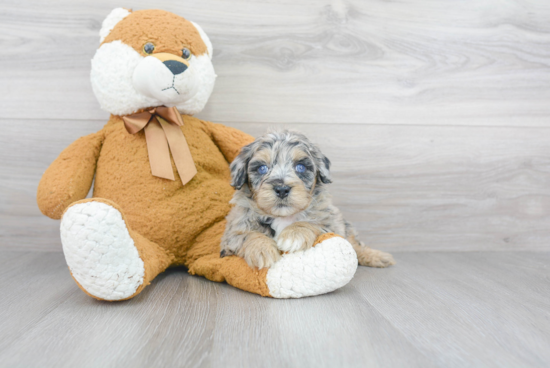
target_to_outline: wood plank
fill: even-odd
[[[0,119],[0,128],[2,132],[0,138],[0,247],[13,249],[62,250],[59,238],[59,222],[48,218],[41,214],[36,203],[36,191],[40,178],[51,162],[58,156],[61,151],[79,137],[100,130],[105,122],[99,121],[82,121],[42,120],[32,121],[18,120],[16,124],[11,120]]]
[[[208,366],[240,366],[240,362],[248,362],[243,366],[256,367],[260,366],[279,367],[283,366],[340,367],[375,367],[408,366],[429,367],[434,365],[429,359],[411,348],[411,344],[383,319],[379,319],[379,313],[346,287],[332,294],[299,300],[278,300],[260,299],[255,296],[227,286],[228,290],[221,295],[216,321],[216,332],[210,357],[204,364]],[[402,352],[402,354],[392,354],[394,349]],[[277,352],[277,358],[272,357],[273,352]]]
[[[548,285],[550,253],[516,252],[413,252],[396,254],[397,265],[388,269],[359,268],[351,283],[338,291],[326,295],[296,300],[277,300],[261,297],[190,275],[180,268],[171,269],[161,275],[141,294],[130,301],[117,303],[99,302],[82,293],[70,278],[61,253],[53,252],[45,256],[36,253],[0,251],[0,293],[0,325],[2,333],[0,343],[0,367],[21,366],[61,367],[87,366],[118,367],[184,366],[267,367],[365,367],[464,367],[504,367],[519,366],[544,367],[550,358],[550,330]]]
[[[367,300],[399,330],[405,335],[410,342],[426,355],[432,357],[438,366],[453,367],[521,367],[546,367],[550,358],[550,300],[548,292],[548,285],[550,253],[488,252],[442,253],[418,252],[398,255],[404,259],[388,272],[377,270],[359,271],[352,283]]]
[[[341,208],[346,218],[356,226],[363,240],[371,246],[383,249],[404,251],[409,250],[507,250],[512,249],[547,250],[550,239],[550,232],[547,225],[550,220],[550,149],[547,129],[508,128],[403,126],[366,126],[346,125],[339,127],[324,125],[293,124],[292,128],[302,131],[322,148],[325,153],[333,162],[334,183],[331,187],[334,203]],[[257,136],[265,131],[264,125],[234,125]]]
[[[322,124],[292,124],[294,128],[302,131],[319,144],[333,163],[334,184],[330,187],[335,203],[341,208],[347,219],[356,225],[363,240],[372,246],[387,250],[413,251],[424,250],[547,250],[550,239],[550,178],[549,174],[550,160],[549,130],[544,128],[511,128],[343,125],[338,127]],[[0,209],[0,246],[12,249],[60,250],[58,222],[42,217],[36,205],[36,187],[43,172],[60,151],[77,137],[98,130],[102,125],[101,121],[86,122],[26,120],[14,125],[11,120],[0,120]],[[266,132],[266,124],[244,124],[230,124],[256,136]]]
[[[0,291],[2,296],[0,300],[0,353],[20,337],[30,328],[40,321],[75,292],[82,293],[72,279],[63,258],[62,253],[58,252],[47,253],[11,252],[2,250],[0,254]],[[0,367],[4,364],[0,359]]]
[[[204,366],[255,367],[259,364],[268,367],[294,366],[298,360],[307,366],[328,367],[338,366],[361,367],[366,363],[376,366],[401,366],[407,363],[411,366],[426,367],[433,366],[427,358],[413,349],[408,341],[398,333],[370,306],[356,303],[356,294],[335,294],[296,301],[275,300],[261,297],[235,289],[225,284],[218,284],[186,274],[183,269],[172,269],[162,275],[143,293],[129,302],[117,303],[98,302],[81,293],[73,293],[45,318],[17,333],[23,335],[0,351],[0,366],[39,364],[44,367],[82,366],[83,362],[95,366],[130,366],[134,367],[173,366],[177,362],[185,362],[185,366],[192,367]],[[399,349],[404,355],[389,354],[391,347]],[[61,253],[50,253],[58,256],[56,264],[64,264]],[[22,318],[11,318],[17,322]]]
[[[200,23],[212,39],[214,46],[214,63],[219,78],[213,95],[201,117],[217,122],[322,123],[457,125],[548,126],[550,119],[550,60],[550,3],[540,1],[517,0],[504,3],[493,0],[472,0],[456,2],[418,1],[413,3],[354,0],[291,1],[209,0],[208,5],[158,0],[154,6],[181,14]],[[83,3],[60,0],[47,7],[37,0],[4,0],[0,17],[0,41],[4,47],[0,60],[0,69],[6,71],[0,75],[0,102],[4,118],[65,119],[105,119],[107,115],[101,111],[92,93],[89,81],[90,61],[98,45],[98,32],[101,22],[114,5],[106,0]],[[122,1],[116,5],[141,9],[151,7],[150,3],[142,0]]]

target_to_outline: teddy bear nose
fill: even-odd
[[[167,60],[162,63],[175,75],[177,75],[182,73],[188,68],[185,64],[180,62],[176,60]]]

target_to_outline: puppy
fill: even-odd
[[[344,236],[352,245],[357,253],[359,265],[375,267],[387,267],[395,263],[391,254],[371,249],[358,240],[356,231],[343,217],[339,209],[333,205],[326,187],[330,182],[330,160],[302,134],[286,130],[278,132],[270,132],[244,147],[231,165],[232,185],[236,190],[231,203],[235,205],[227,217],[227,226],[221,242],[221,256],[236,255],[244,258],[251,267],[263,268],[272,266],[281,256],[281,252],[294,252],[309,249],[320,234],[331,232]]]

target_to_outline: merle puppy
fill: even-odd
[[[317,237],[327,232],[333,232],[346,238],[352,245],[357,253],[359,265],[375,267],[387,267],[395,263],[391,255],[368,247],[358,240],[356,231],[343,217],[339,209],[333,205],[326,187],[330,182],[330,160],[301,133],[285,130],[266,134],[243,148],[231,165],[232,185],[237,190],[231,202],[234,206],[227,217],[227,226],[221,242],[221,256],[236,255],[244,258],[250,266],[260,268],[269,267],[281,257],[281,252],[294,252],[309,249],[313,244]]]

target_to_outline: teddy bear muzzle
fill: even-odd
[[[170,71],[173,75],[177,75],[182,73],[188,69],[189,65],[187,61],[182,58],[172,54],[168,53],[159,53],[151,55],[151,56],[161,61]]]
[[[194,71],[189,61],[175,55],[168,53],[158,53],[146,57],[141,60],[134,71],[132,80],[135,89],[140,93],[146,96],[157,99],[165,104],[177,104],[189,100],[197,93],[199,85]]]

